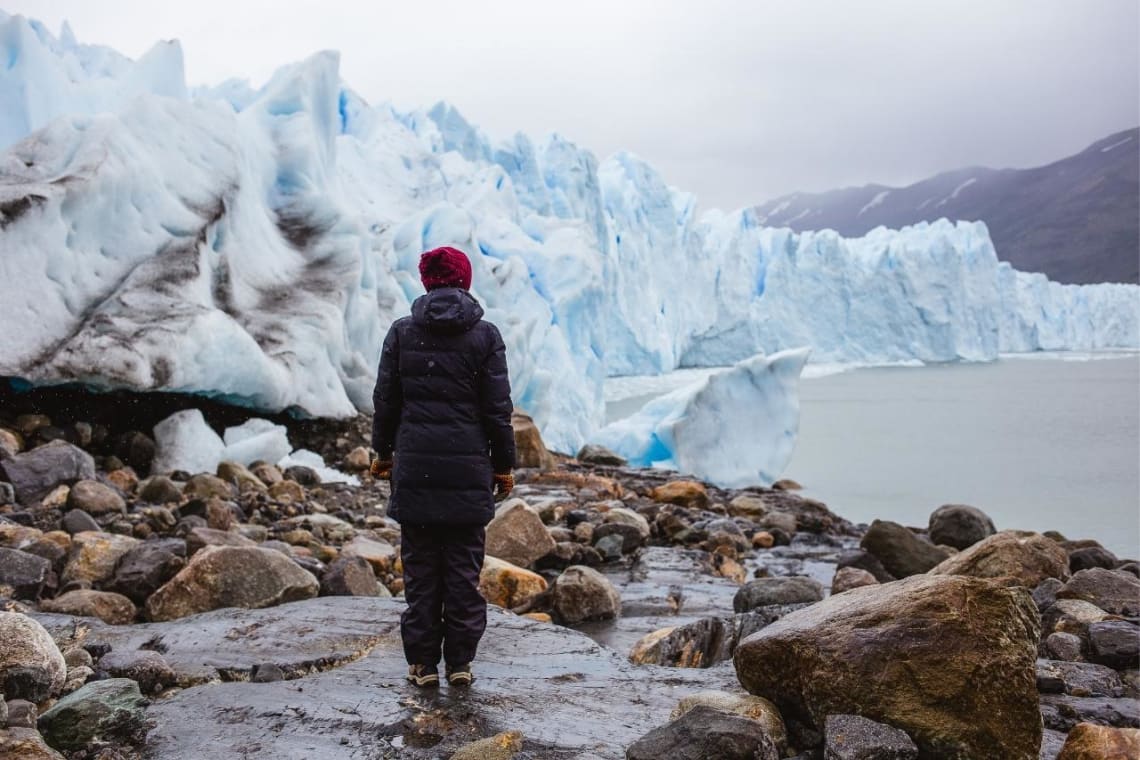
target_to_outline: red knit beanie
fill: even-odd
[[[427,291],[443,287],[456,287],[467,290],[471,287],[472,271],[468,257],[460,250],[450,247],[441,247],[426,252],[421,255],[419,266],[422,283]]]

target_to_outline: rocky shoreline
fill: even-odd
[[[1140,750],[1140,566],[1087,540],[996,529],[984,512],[961,504],[941,507],[921,530],[881,521],[857,527],[797,492],[795,483],[729,492],[667,472],[629,468],[603,449],[567,457],[547,452],[528,418],[515,418],[520,455],[519,487],[488,528],[488,558],[480,584],[493,609],[471,690],[424,692],[404,684],[398,625],[402,594],[398,525],[385,516],[387,485],[367,476],[366,421],[290,423],[290,437],[361,480],[359,486],[325,483],[310,467],[224,462],[212,473],[150,473],[157,451],[144,414],[79,417],[66,407],[33,408],[26,399],[0,410],[0,758],[84,758],[527,758],[1133,758]]]

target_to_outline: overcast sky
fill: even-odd
[[[787,193],[874,182],[903,185],[939,171],[969,165],[1026,167],[1061,158],[1116,130],[1140,124],[1140,3],[1135,0],[798,0],[754,2],[727,0],[577,0],[557,3],[540,0],[354,0],[0,0],[0,9],[39,18],[55,30],[67,18],[80,41],[109,45],[135,58],[159,39],[181,39],[191,85],[238,77],[262,84],[276,67],[322,49],[340,49],[342,77],[369,102],[391,101],[402,110],[447,99],[496,140],[521,130],[536,137],[555,130],[602,157],[627,148],[653,163],[671,184],[698,193],[702,206],[739,207]]]

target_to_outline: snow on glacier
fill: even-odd
[[[811,346],[813,361],[830,363],[989,360],[1004,352],[1140,346],[1140,290],[1134,286],[1063,286],[1000,264],[984,225],[943,221],[847,240],[830,231],[798,233],[765,227],[753,210],[699,212],[695,197],[670,186],[653,167],[626,151],[602,161],[559,135],[492,141],[447,103],[409,113],[367,103],[340,82],[338,55],[324,52],[282,69],[258,89],[240,81],[187,90],[177,43],[162,43],[137,63],[65,33],[57,39],[35,22],[0,14],[0,47],[13,65],[0,76],[0,238],[0,300],[9,319],[0,328],[0,374],[42,383],[76,381],[94,386],[196,392],[260,409],[336,417],[368,409],[380,343],[388,326],[422,292],[415,266],[423,249],[454,244],[472,256],[474,293],[506,338],[515,403],[532,414],[551,447],[571,452],[603,426],[606,376],[658,374],[682,367],[725,365],[796,346]]]
[[[692,473],[727,489],[759,484],[768,485],[776,481],[792,457],[799,421],[798,381],[811,349],[792,349],[769,356],[758,355],[650,401],[635,415],[608,425],[593,436],[593,441],[616,451],[634,465],[663,467]]]

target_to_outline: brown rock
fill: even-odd
[[[1140,756],[1140,729],[1128,728],[1115,728],[1087,723],[1078,723],[1068,735],[1057,760],[1134,760]]]
[[[106,477],[109,483],[121,492],[125,494],[131,494],[135,492],[139,485],[139,478],[132,468],[123,467],[109,472]]]
[[[589,491],[593,498],[600,500],[609,499],[621,499],[624,494],[624,489],[617,480],[589,473],[573,472],[562,470],[539,471],[529,475],[527,482],[537,485],[560,486],[575,490],[582,494]]]
[[[556,464],[554,458],[544,445],[539,431],[532,418],[525,414],[516,410],[512,416],[512,424],[516,446],[516,462],[518,467],[552,470]]]
[[[270,497],[276,501],[287,504],[295,504],[304,502],[306,496],[304,487],[295,481],[291,480],[281,480],[269,486],[268,492]]]
[[[99,583],[112,577],[117,563],[124,555],[140,542],[136,539],[128,536],[92,531],[84,531],[73,536],[71,550],[61,578],[63,584],[79,581],[86,581],[93,584]]]
[[[225,531],[229,530],[232,526],[234,522],[234,518],[233,513],[230,508],[230,503],[218,498],[209,498],[206,503],[206,519],[208,527],[216,530]]]
[[[65,683],[66,667],[63,657],[53,639],[39,622],[21,613],[0,611],[0,691],[6,700],[25,699],[38,703],[59,692]]]
[[[536,511],[529,507],[522,499],[514,498],[503,503],[496,510],[495,516],[486,527],[486,553],[521,567],[529,566],[555,548],[555,542]]]
[[[803,486],[796,481],[791,479],[781,479],[772,484],[772,490],[785,491],[803,490]]]
[[[346,470],[357,472],[362,472],[369,469],[371,462],[371,455],[368,449],[364,447],[357,447],[347,454],[344,461]]]
[[[831,590],[831,594],[838,594],[854,588],[879,584],[878,580],[868,571],[853,567],[844,567],[838,569],[833,579]]]
[[[70,486],[66,485],[59,485],[46,494],[41,501],[40,505],[41,509],[48,510],[63,510],[67,504],[70,494]]]
[[[0,730],[0,757],[10,760],[64,760],[64,756],[55,751],[46,744],[38,731],[31,728],[12,728],[6,731]]]
[[[0,448],[10,454],[14,455],[19,453],[23,450],[24,444],[22,436],[15,431],[10,430],[6,428],[0,428]]]
[[[460,747],[451,756],[451,760],[511,760],[522,750],[523,742],[523,734],[518,731],[507,731],[491,737],[471,742]]]
[[[40,429],[52,426],[52,420],[47,415],[39,414],[22,414],[17,417],[14,425],[17,431],[26,436],[31,436]]]
[[[783,715],[821,732],[828,714],[864,714],[906,731],[930,760],[961,758],[1002,758],[1006,760],[1037,760],[1042,734],[1035,675],[1036,646],[1040,630],[1036,607],[1027,591],[969,577],[922,575],[896,582],[853,589],[787,615],[743,640],[733,657],[741,684],[750,692],[774,701]]]
[[[107,514],[116,513],[125,513],[126,507],[124,499],[115,489],[94,480],[81,480],[74,484],[70,490],[67,501],[67,506],[72,509],[80,509],[95,517]]]
[[[54,599],[41,602],[40,607],[44,612],[56,613],[84,617],[95,617],[110,625],[126,625],[133,622],[137,611],[132,601],[126,597],[116,593],[102,591],[81,589],[68,592]]]
[[[774,546],[775,540],[774,536],[768,531],[757,531],[752,538],[752,545],[754,548],[767,549]]]
[[[768,503],[761,497],[755,494],[745,493],[733,498],[727,505],[728,515],[742,517],[755,521],[765,516],[770,510]]]
[[[1067,552],[1055,542],[1039,534],[1017,531],[1003,531],[990,536],[942,562],[929,572],[936,575],[962,575],[980,578],[1011,578],[1021,585],[1031,589],[1049,577],[1067,580],[1070,576]]]
[[[876,557],[890,574],[899,579],[929,571],[949,556],[949,552],[922,540],[906,527],[890,521],[874,520],[861,541],[861,548]]]
[[[516,607],[529,598],[547,590],[547,582],[542,576],[487,554],[480,575],[479,589],[488,602],[507,609]]]
[[[693,508],[704,509],[709,505],[709,497],[705,486],[700,482],[689,480],[679,480],[666,483],[653,489],[649,495],[657,502],[675,504]]]
[[[276,483],[282,482],[284,478],[279,468],[271,464],[263,463],[257,463],[251,466],[250,470],[260,481],[268,486],[271,486]]]
[[[197,498],[206,499],[213,497],[225,499],[233,498],[234,490],[230,483],[216,476],[204,473],[195,475],[187,482],[183,489],[183,496],[189,499]]]
[[[242,464],[232,461],[224,461],[218,464],[216,472],[217,477],[237,487],[239,494],[254,492],[266,492],[266,486],[261,480]]]
[[[204,549],[193,556],[187,566],[147,600],[146,608],[148,619],[158,622],[225,607],[260,608],[316,596],[320,587],[317,579],[280,552],[258,547],[213,547]]]

